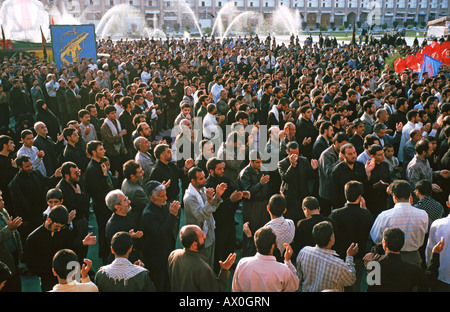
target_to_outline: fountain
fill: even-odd
[[[41,27],[46,39],[49,35],[49,15],[44,6],[43,3],[37,0],[5,0],[0,9],[0,22],[4,31],[6,39],[21,41],[36,42],[41,42]]]
[[[57,6],[52,6],[49,10],[49,14],[52,21],[55,25],[79,25],[81,24],[80,20],[76,18],[71,14],[67,12],[66,7],[65,7],[63,2],[59,3],[60,7],[59,9]]]
[[[272,16],[272,28],[275,34],[281,35],[285,35],[287,30],[288,35],[292,35],[296,36],[299,34],[299,30],[301,26],[301,19],[298,10],[294,11],[285,6],[281,5],[274,12]]]
[[[178,14],[182,14],[186,13],[191,17],[194,22],[195,25],[199,32],[201,38],[203,35],[201,28],[197,19],[194,12],[193,11],[190,6],[186,1],[187,0],[172,0],[171,2],[175,5],[179,6],[178,7]]]
[[[224,25],[222,17],[224,15],[226,15],[228,20],[228,25],[230,25],[234,16],[239,13],[239,12],[233,1],[228,1],[219,11],[214,22],[214,24],[212,30],[211,35],[215,35],[216,28],[218,28],[218,36],[223,39],[224,33]]]
[[[232,29],[236,29],[236,25],[241,27],[236,31],[244,32],[248,32],[248,26],[253,24],[249,23],[249,19],[254,19],[258,20],[257,25],[256,23],[256,28],[258,28],[259,23],[261,15],[259,13],[252,11],[247,11],[239,14],[235,17],[229,25],[226,30],[223,34],[222,38],[226,38],[231,31]]]
[[[137,8],[127,4],[120,4],[116,5],[106,12],[99,22],[96,28],[96,34],[98,38],[103,39],[110,37],[113,39],[135,37],[141,37],[146,26],[144,15]]]

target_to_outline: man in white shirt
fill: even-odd
[[[214,137],[215,136],[217,137],[218,135],[222,136],[221,127],[220,129],[220,124],[224,122],[226,116],[222,115],[217,118],[216,117],[216,112],[217,110],[215,104],[210,103],[207,107],[207,113],[203,120],[203,136],[206,138],[210,139]]]
[[[403,162],[403,148],[410,138],[410,132],[415,129],[418,129],[417,125],[419,121],[418,118],[418,111],[412,110],[407,113],[407,118],[408,122],[403,127],[402,132],[402,136],[400,142],[398,154],[397,158],[398,158],[400,162]]]
[[[47,174],[43,159],[45,155],[44,151],[40,151],[37,147],[33,146],[34,139],[32,130],[26,129],[21,132],[21,138],[23,145],[17,153],[17,157],[22,155],[26,155],[30,157],[33,165],[33,168],[39,170],[45,177]]]
[[[98,140],[97,134],[95,130],[95,128],[90,122],[90,112],[84,109],[79,111],[78,115],[80,122],[80,127],[82,136],[85,142],[87,143],[93,140]]]
[[[92,282],[90,280],[88,273],[92,265],[92,261],[88,259],[84,259],[85,264],[81,268],[78,262],[78,257],[71,249],[62,249],[56,253],[53,259],[52,269],[53,273],[58,279],[58,284],[54,286],[50,292],[98,292],[98,287]],[[81,283],[74,278],[78,275],[81,275]]]
[[[265,224],[265,227],[270,227],[276,235],[276,246],[282,256],[285,249],[285,244],[291,244],[294,238],[295,234],[295,226],[293,221],[289,219],[285,219],[283,215],[286,210],[286,201],[283,196],[279,194],[275,194],[270,198],[269,203],[267,209],[272,220]]]
[[[387,188],[392,194],[393,200],[395,204],[394,208],[381,212],[375,220],[370,233],[372,241],[376,244],[380,244],[383,238],[383,231],[389,227],[399,227],[405,234],[405,243],[400,252],[403,261],[405,261],[420,266],[422,261],[418,250],[423,245],[426,233],[428,232],[428,214],[423,210],[414,207],[409,203],[412,202],[410,184],[404,180],[396,180]]]
[[[237,266],[233,277],[232,288],[232,292],[293,292],[297,290],[299,286],[299,279],[295,268],[291,261],[292,249],[288,244],[283,245],[286,250],[284,258],[284,264],[277,261],[273,253],[275,249],[277,237],[272,228],[264,226],[255,232],[254,239],[257,252],[255,256],[251,257],[245,257],[240,260]]]
[[[426,258],[427,264],[430,259],[432,255],[432,250],[435,245],[444,237],[445,238],[450,237],[450,214],[447,217],[435,220],[431,225],[429,232],[429,236],[426,249]],[[440,259],[439,274],[438,279],[436,283],[432,289],[433,292],[450,292],[450,248],[449,243],[450,242],[446,241],[443,249],[440,254]],[[450,194],[446,203],[448,208],[450,208]]]
[[[224,88],[222,84],[223,79],[222,78],[221,76],[217,75],[214,78],[214,84],[211,88],[211,92],[213,99],[215,105],[220,98],[220,91]]]

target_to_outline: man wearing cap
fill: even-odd
[[[150,197],[150,202],[145,208],[142,214],[141,223],[141,227],[144,234],[143,238],[144,242],[143,245],[144,261],[145,265],[150,271],[151,278],[155,285],[157,291],[170,291],[169,278],[167,269],[168,265],[168,255],[175,249],[178,220],[178,214],[180,207],[180,201],[174,201],[169,204],[167,200],[166,187],[158,181],[152,180],[147,183],[147,193]]]

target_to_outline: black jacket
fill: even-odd
[[[301,204],[304,198],[309,195],[308,182],[311,178],[317,176],[317,170],[313,170],[309,160],[305,157],[299,156],[295,168],[291,165],[289,157],[285,158],[278,163],[278,169],[281,179],[281,184],[280,191],[285,195],[287,211],[283,216],[288,219],[292,219],[295,223],[299,220],[305,217],[301,208]]]

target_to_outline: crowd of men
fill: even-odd
[[[381,282],[368,283],[368,291],[450,290],[450,249],[443,237],[450,238],[449,200],[450,180],[450,70],[444,64],[436,77],[407,70],[397,74],[386,59],[396,51],[413,54],[421,48],[417,43],[409,47],[401,39],[396,46],[372,38],[358,44],[339,44],[333,40],[314,42],[311,36],[304,44],[292,35],[289,42],[278,42],[270,35],[262,39],[257,36],[232,38],[111,40],[98,40],[98,60],[88,59],[61,68],[24,52],[2,61],[0,93],[0,281],[4,291],[22,291],[21,275],[39,275],[42,291],[226,291],[230,270],[234,273],[231,291],[361,291],[363,274],[379,273]],[[94,270],[86,252],[97,245],[102,266]],[[95,215],[98,234],[93,236],[91,214]],[[236,228],[236,214],[242,214],[243,228]],[[78,271],[67,265],[78,262]],[[178,237],[183,249],[175,249]]]

